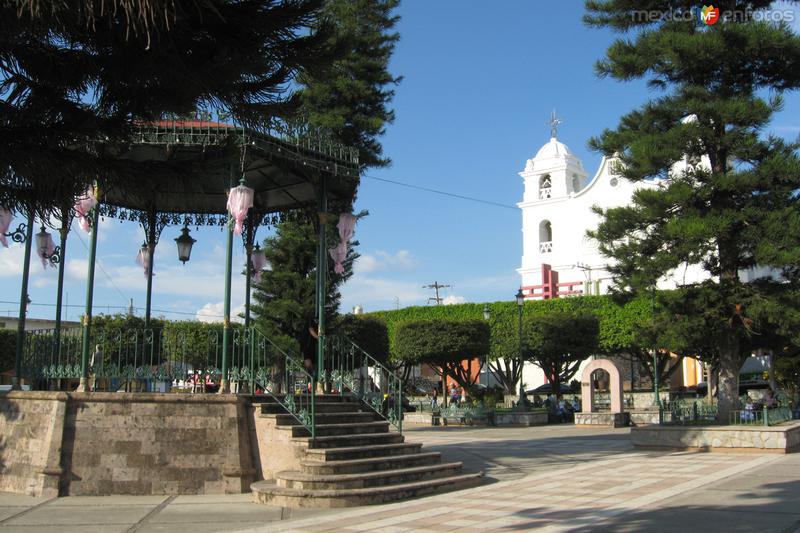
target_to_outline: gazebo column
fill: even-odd
[[[25,230],[25,246],[22,281],[21,285],[20,302],[16,343],[15,360],[15,374],[12,379],[12,390],[19,390],[22,371],[22,364],[23,350],[25,338],[25,324],[27,308],[28,294],[28,285],[33,234],[34,216],[34,210],[29,207],[27,226]]]
[[[156,214],[154,210],[148,213],[147,222],[146,235],[149,258],[148,257],[149,265],[147,272],[146,301],[145,310],[145,329],[150,328],[151,319],[152,287],[155,249],[157,242]]]
[[[253,274],[252,254],[253,250],[255,235],[255,227],[254,220],[255,212],[251,209],[246,223],[245,234],[246,268],[246,285],[245,300],[244,323],[246,329],[250,327],[251,288],[251,278]]]
[[[100,200],[99,188],[95,187],[95,192],[98,202],[92,213],[91,235],[89,249],[89,254],[87,272],[87,286],[85,310],[83,320],[81,364],[81,376],[78,390],[82,392],[89,392],[89,362],[90,340],[93,300],[94,279],[96,258],[97,236],[99,228]]]
[[[326,237],[327,209],[327,184],[324,176],[320,176],[320,183],[318,189],[318,205],[319,227],[316,278],[318,333],[317,356],[317,380],[324,375],[325,342],[326,326],[325,315],[326,293],[327,256]]]
[[[61,218],[62,224],[59,232],[60,240],[59,247],[60,251],[59,256],[58,271],[57,294],[54,335],[54,350],[57,363],[61,365],[61,325],[64,277],[65,267],[65,256],[67,239],[71,220],[69,207],[61,209]]]
[[[230,353],[231,335],[231,323],[230,318],[231,296],[232,260],[233,238],[233,228],[230,222],[232,218],[229,214],[228,218],[229,222],[226,229],[227,236],[226,251],[226,260],[223,321],[223,338],[221,370],[221,378],[219,392],[221,394],[226,394],[230,392],[230,385],[228,379],[228,369]]]

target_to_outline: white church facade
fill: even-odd
[[[638,188],[657,188],[663,184],[663,179],[632,183],[617,174],[621,160],[604,156],[591,180],[582,163],[568,147],[557,139],[558,118],[552,117],[551,139],[526,164],[520,175],[524,183],[523,200],[517,204],[522,212],[523,254],[518,272],[521,278],[521,288],[526,299],[564,297],[607,293],[613,279],[608,269],[611,259],[599,254],[597,243],[587,236],[587,231],[597,228],[601,218],[591,210],[594,205],[604,209],[628,205]],[[701,282],[709,276],[699,265],[687,265],[674,271],[658,282],[658,289],[670,289],[683,284]],[[704,366],[694,359],[684,358],[682,371],[675,374],[675,384],[690,386],[704,380]],[[529,363],[523,369],[523,381],[529,390],[546,383],[545,375],[539,367]],[[740,272],[740,279],[747,281],[769,274],[767,268]],[[707,161],[691,162],[683,159],[671,167],[674,175],[693,163],[708,164]],[[580,376],[587,359],[575,376]]]
[[[660,187],[660,179],[633,184],[615,172],[622,162],[612,157],[604,157],[591,178],[582,163],[568,147],[557,139],[555,126],[558,122],[554,119],[550,139],[526,164],[520,175],[524,183],[523,200],[517,204],[522,213],[523,252],[520,269],[521,288],[526,299],[564,297],[607,293],[612,281],[608,268],[611,260],[600,253],[596,242],[587,236],[587,231],[596,229],[601,219],[591,208],[596,205],[604,209],[628,205],[636,189]],[[658,283],[660,288],[673,288],[677,285],[702,281],[707,274],[698,267],[686,267]],[[692,358],[684,361],[683,375],[677,374],[675,378],[685,385],[693,385],[703,380],[703,366]],[[528,390],[546,383],[543,371],[533,364],[525,364],[523,380]],[[680,171],[687,162],[678,162],[673,171]]]

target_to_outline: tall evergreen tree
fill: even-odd
[[[781,332],[781,305],[796,313],[798,299],[785,297],[796,293],[800,215],[797,192],[800,187],[800,163],[796,145],[763,133],[773,113],[782,107],[781,94],[800,86],[800,40],[785,23],[764,22],[752,15],[770,8],[771,1],[725,1],[713,4],[723,14],[715,24],[708,25],[697,18],[695,1],[588,0],[585,20],[590,26],[608,27],[627,36],[614,42],[597,66],[597,74],[621,80],[644,79],[661,95],[622,118],[617,129],[605,131],[590,144],[607,155],[618,154],[621,174],[633,182],[667,177],[658,189],[639,190],[629,206],[598,211],[603,221],[592,235],[599,241],[602,252],[616,261],[612,269],[619,292],[651,291],[658,280],[686,264],[701,266],[711,276],[708,281],[683,287],[676,298],[660,302],[672,315],[687,317],[688,330],[703,331],[705,357],[719,364],[719,418],[725,422],[738,397],[738,372],[751,347],[759,345],[773,331]],[[764,279],[745,284],[739,274],[758,265],[783,271],[783,280]],[[685,162],[685,169],[672,171],[675,162]],[[652,18],[653,10],[665,15]]]
[[[313,225],[304,222],[286,221],[279,225],[274,236],[267,238],[264,244],[265,256],[272,269],[263,275],[260,283],[255,286],[252,310],[256,322],[272,340],[291,356],[299,355],[315,360],[316,342],[310,331],[315,328],[316,306],[316,246]],[[353,248],[359,243],[351,242],[344,266],[345,272],[340,275],[329,269],[327,274],[326,321],[331,325],[339,309],[340,297],[339,286],[352,276],[352,265],[358,255]],[[329,241],[335,243],[337,238],[331,233]]]
[[[320,17],[323,0],[181,0],[159,1],[137,0],[72,0],[54,3],[34,0],[0,0],[0,204],[12,207],[20,200],[20,180],[33,187],[33,194],[21,200],[47,208],[83,192],[90,176],[99,176],[106,188],[116,180],[149,175],[137,162],[115,160],[113,142],[128,143],[138,121],[158,120],[167,114],[186,115],[198,107],[219,108],[231,113],[238,122],[259,129],[294,112],[299,104],[294,92],[287,90],[301,74],[328,66],[342,52],[329,46],[331,28]],[[103,148],[94,146],[99,139],[104,139]]]
[[[389,62],[400,35],[393,30],[399,19],[393,12],[400,0],[326,0],[323,9],[323,21],[334,28],[328,41],[330,48],[342,50],[343,56],[326,69],[319,69],[301,76],[303,86],[301,91],[302,111],[309,122],[331,133],[339,142],[359,149],[362,168],[386,166],[390,161],[383,153],[383,149],[378,139],[385,132],[385,125],[394,122],[395,114],[389,105],[394,95],[394,87],[402,79],[389,73]]]

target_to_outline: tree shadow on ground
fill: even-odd
[[[620,453],[633,452],[628,432],[600,433],[586,433],[579,430],[566,435],[543,433],[537,428],[530,428],[530,433],[520,433],[528,428],[516,428],[518,438],[491,438],[502,434],[502,430],[494,429],[487,433],[471,428],[448,428],[442,432],[436,431],[422,435],[415,435],[412,429],[412,439],[425,441],[424,451],[441,451],[443,462],[462,461],[465,471],[484,471],[487,482],[518,478],[533,473],[572,466],[586,462],[610,458]],[[451,442],[439,442],[435,437],[445,435]]]
[[[527,518],[524,522],[504,526],[503,529],[522,531],[551,526],[558,526],[559,530],[578,533],[599,531],[628,532],[646,531],[651,532],[697,531],[718,532],[792,532],[800,530],[800,480],[766,483],[753,490],[733,492],[722,490],[724,480],[710,487],[704,487],[659,504],[658,508],[628,511],[615,509],[611,506],[605,507],[594,507],[556,508],[543,505],[529,508],[516,512],[513,516]],[[720,499],[728,501],[721,503],[703,503],[703,500]],[[569,501],[567,496],[559,502]]]

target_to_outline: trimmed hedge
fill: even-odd
[[[526,301],[523,310],[524,318],[561,312],[579,315],[590,314],[597,316],[599,323],[599,351],[611,355],[623,352],[630,346],[637,346],[637,331],[652,326],[652,304],[648,298],[640,298],[623,305],[616,304],[608,295]],[[394,359],[396,352],[395,346],[397,329],[405,323],[437,319],[458,321],[483,320],[484,303],[467,303],[455,305],[410,307],[398,310],[373,312],[365,315],[383,320],[389,332],[390,352]],[[489,302],[491,335],[490,357],[494,359],[503,358],[516,358],[518,354],[518,308],[515,301]]]
[[[16,348],[16,341],[17,331],[16,330],[0,330],[0,372],[14,369],[14,367]]]

